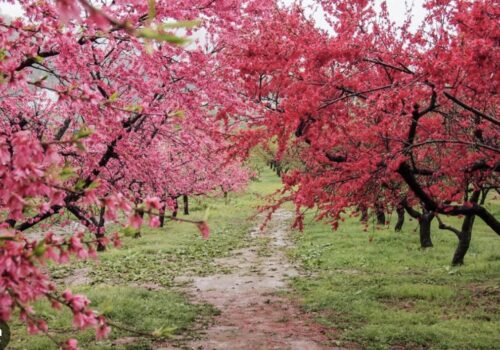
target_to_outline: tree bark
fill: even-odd
[[[386,221],[385,214],[383,210],[379,209],[376,210],[376,214],[377,224],[380,225],[385,225]]]
[[[473,225],[475,220],[475,215],[467,215],[464,219],[462,226],[461,233],[457,236],[459,241],[452,260],[452,266],[464,265],[464,258],[469,248],[471,239]]]
[[[163,228],[164,227],[165,217],[165,206],[164,206],[160,209],[159,214],[160,228]]]
[[[472,230],[474,223],[476,215],[470,214],[465,216],[460,232],[457,236],[459,241],[452,260],[452,266],[464,265],[464,258],[469,248],[472,234]],[[470,199],[470,202],[477,203],[481,194],[481,191],[474,191]],[[483,205],[487,194],[487,191],[483,193],[483,197],[481,201]]]
[[[99,217],[99,221],[97,226],[97,230],[95,235],[97,240],[97,246],[96,250],[101,252],[106,250],[106,246],[102,243],[102,238],[104,238],[104,225],[105,221],[104,216],[106,207],[105,209],[104,205],[100,210]]]
[[[397,216],[397,222],[394,229],[395,229],[395,232],[401,232],[404,223],[405,217],[405,211],[403,207],[402,206],[398,206],[396,210]]]
[[[183,205],[184,215],[189,215],[189,200],[187,195],[183,195],[182,198],[183,196]]]
[[[365,206],[359,208],[361,215],[360,221],[363,223],[367,223],[369,217],[368,216],[368,211]]]
[[[178,209],[179,205],[178,207],[178,201],[177,197],[174,197],[172,198],[174,202],[174,209],[172,215],[173,218],[176,218],[177,217]]]
[[[434,213],[424,210],[419,219],[419,232],[421,248],[426,248],[433,247],[433,244],[431,238],[431,224],[434,217]]]

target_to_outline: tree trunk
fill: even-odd
[[[376,214],[377,224],[380,225],[385,225],[386,221],[385,214],[383,210],[378,209],[376,210]]]
[[[397,216],[397,222],[394,229],[395,229],[395,232],[400,232],[402,229],[404,223],[405,217],[405,211],[403,207],[402,206],[398,206],[396,210]]]
[[[419,231],[421,248],[426,248],[433,247],[433,244],[431,238],[431,224],[434,217],[434,213],[424,210],[419,219]]]
[[[368,210],[364,207],[363,207],[359,208],[359,209],[361,213],[361,216],[360,221],[363,223],[367,223],[368,219]]]
[[[104,216],[105,212],[105,208],[104,206],[100,208],[99,219],[97,230],[95,235],[97,240],[97,251],[101,252],[106,250],[106,246],[102,243],[102,238],[104,238],[104,225],[105,221]]]
[[[165,217],[165,206],[163,206],[159,211],[159,218],[160,224],[160,228],[163,228],[164,227]]]
[[[380,203],[381,202],[376,202],[374,208],[376,217],[377,225],[385,225],[386,223],[386,219],[385,215],[384,208]]]
[[[183,196],[183,201],[184,215],[189,215],[189,200],[187,195],[183,195],[182,198]]]
[[[173,198],[174,204],[174,209],[172,215],[173,218],[176,218],[177,217],[178,209],[178,202],[177,197],[175,197]]]
[[[225,205],[228,205],[229,201],[228,196],[228,192],[226,191],[224,191],[224,199]]]
[[[467,215],[464,219],[462,226],[462,229],[458,237],[459,241],[452,260],[452,265],[455,266],[464,264],[464,258],[469,248],[471,239],[472,230],[475,219],[475,215]]]
[[[457,236],[459,241],[452,260],[452,265],[455,266],[464,264],[464,258],[469,248],[471,239],[472,231],[475,219],[475,215],[466,215],[462,224],[461,231]],[[477,203],[479,199],[481,192],[479,191],[474,191],[470,199],[470,202]],[[483,193],[483,197],[480,204],[484,204],[485,198],[487,194],[487,191]]]
[[[134,236],[134,238],[140,238],[141,236],[141,228],[139,227],[135,233]],[[142,210],[139,214],[142,220],[144,217],[144,213]]]

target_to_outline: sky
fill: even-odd
[[[397,23],[400,24],[404,21],[405,9],[405,0],[386,0],[391,18]],[[17,4],[8,4],[2,2],[0,5],[0,13],[14,18],[17,17],[22,16],[22,8]],[[424,0],[408,0],[408,2],[414,4],[414,21],[413,28],[414,30],[423,19],[425,13],[423,7]],[[322,13],[315,13],[314,15],[319,27],[324,27],[326,24],[322,18]],[[282,0],[283,3],[290,4],[293,0]],[[305,3],[312,3],[314,0],[305,0]],[[380,4],[382,0],[375,1]]]

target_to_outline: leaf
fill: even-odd
[[[33,59],[35,62],[40,64],[43,63],[44,59],[44,58],[38,55],[37,55],[33,57]]]
[[[95,189],[99,187],[100,185],[100,183],[98,179],[90,183],[90,185],[86,188],[89,190]]]
[[[91,135],[92,135],[93,131],[89,128],[86,126],[85,126],[80,129],[76,131],[75,132],[73,136],[73,140],[76,141],[87,137]]]
[[[165,23],[161,25],[164,28],[168,28],[172,29],[177,28],[192,28],[197,26],[201,24],[201,20],[191,20],[189,21],[178,21],[171,23]]]
[[[171,34],[151,28],[141,28],[136,31],[136,36],[142,38],[168,42],[174,44],[182,45],[188,42],[188,40],[184,38]]]
[[[118,98],[119,96],[117,91],[116,91],[109,97],[108,101],[111,102],[115,102]]]
[[[65,181],[73,177],[77,176],[73,167],[69,166],[66,166],[62,168],[59,174],[59,178],[64,181]]]
[[[33,253],[35,256],[40,257],[44,254],[46,250],[46,246],[44,241],[40,241],[42,242],[39,242],[35,248],[34,247]]]
[[[174,117],[182,119],[186,118],[185,117],[185,112],[182,110],[178,110],[168,114],[169,117]]]
[[[155,19],[156,15],[156,7],[155,0],[148,0],[148,20],[152,21],[151,20]]]
[[[84,189],[85,184],[85,180],[81,179],[79,179],[76,183],[74,188],[76,192],[79,192]]]
[[[143,108],[142,106],[135,104],[133,105],[129,105],[124,107],[125,110],[131,112],[141,112]]]

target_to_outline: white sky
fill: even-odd
[[[386,0],[391,18],[394,21],[398,24],[402,24],[405,18],[405,8],[406,10],[405,2],[408,2],[410,5],[413,4],[413,21],[411,29],[415,30],[425,17],[425,11],[423,7],[424,0]],[[0,16],[5,15],[9,17],[14,18],[22,16],[23,12],[21,7],[18,3],[12,4],[0,2]],[[319,10],[313,13],[309,10],[309,15],[313,15],[317,23],[318,27],[324,28],[328,28],[328,26],[324,20],[323,15]],[[294,0],[280,0],[284,5],[291,4]],[[304,4],[309,5],[315,2],[312,0],[304,0]],[[381,0],[375,0],[378,5],[383,1]]]

